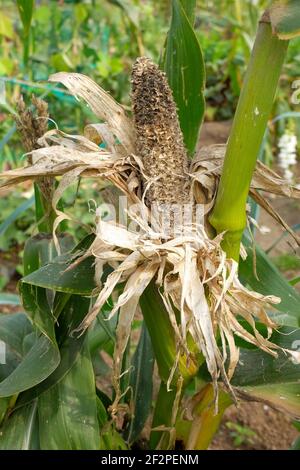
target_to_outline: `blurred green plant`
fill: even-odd
[[[273,261],[276,266],[283,272],[291,270],[295,270],[299,271],[300,269],[300,259],[295,255],[293,255],[289,253],[284,253],[274,258],[273,257]]]

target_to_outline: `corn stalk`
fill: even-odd
[[[241,238],[246,225],[246,205],[251,181],[257,158],[260,150],[273,103],[287,49],[288,43],[273,35],[268,13],[263,16],[259,26],[254,47],[242,90],[229,139],[215,205],[210,218],[211,225],[216,229],[217,233],[225,232],[222,245],[228,257],[238,261],[239,257]]]

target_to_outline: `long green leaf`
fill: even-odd
[[[8,314],[0,314],[0,340],[4,342],[8,348],[9,347],[16,352],[19,356],[23,356],[24,352],[24,338],[31,333],[32,333],[33,329],[31,324],[25,314],[19,313],[7,315]]]
[[[165,71],[177,105],[180,123],[184,138],[184,141],[190,155],[193,155],[197,143],[199,131],[203,119],[205,104],[204,97],[205,75],[205,68],[201,49],[197,38],[180,0],[172,0],[172,15],[171,26],[168,34],[164,56],[164,62],[163,66]],[[190,8],[187,15],[192,16]]]
[[[55,385],[61,380],[63,379],[73,366],[80,354],[84,343],[86,334],[84,334],[78,337],[72,335],[73,330],[77,328],[87,313],[89,308],[89,299],[78,296],[71,296],[66,304],[59,317],[59,320],[56,332],[56,337],[59,344],[61,360],[58,366],[49,377],[34,387],[28,390],[22,394],[17,403],[18,406],[27,403]]]
[[[32,273],[53,260],[57,255],[57,251],[52,238],[52,234],[42,233],[34,236],[27,240],[24,249],[23,261],[24,267],[24,271],[25,277],[31,273]],[[62,253],[66,253],[72,249],[74,244],[71,236],[66,234],[64,235],[59,235],[58,240],[59,240],[60,248]]]
[[[287,321],[289,316],[294,317],[300,322],[300,295],[289,283],[282,275],[278,269],[274,265],[266,254],[257,246],[255,246],[256,256],[255,265],[254,262],[253,249],[248,239],[244,237],[243,242],[247,250],[247,256],[246,260],[240,260],[239,273],[244,282],[250,285],[252,289],[265,295],[274,295],[281,298],[281,303],[276,306],[278,310],[286,315]],[[255,274],[254,266],[256,266],[256,270],[257,278]]]
[[[196,1],[198,0],[181,0],[181,2],[182,6],[191,25],[193,26],[194,22],[195,15]]]
[[[58,348],[53,347],[53,344],[44,336],[40,336],[22,361],[12,373],[4,380],[0,384],[0,397],[7,397],[28,389],[39,383],[45,379],[55,370],[58,365],[60,360],[60,356]]]
[[[32,18],[35,0],[17,0],[17,4],[22,22],[24,30],[25,35],[28,35],[30,29]]]
[[[290,414],[296,419],[300,419],[300,385],[299,381],[300,373],[300,363],[292,359],[290,355],[278,350],[278,359],[252,346],[243,347],[243,343],[236,339],[240,346],[240,357],[231,382],[241,396],[248,400],[263,401]],[[270,340],[282,348],[297,352],[300,351],[300,329],[288,327],[282,327],[271,336]],[[199,376],[204,380],[211,381],[205,365],[199,370]],[[263,330],[262,324],[257,326],[261,334]]]
[[[253,350],[241,348],[240,355],[240,360],[232,380],[232,384],[239,387],[278,384],[284,384],[298,381],[300,374],[300,364],[296,364],[291,360],[290,356],[280,351],[277,359],[272,356],[257,349]],[[278,331],[273,333],[271,340],[280,347],[296,351],[300,349],[300,329],[296,329],[289,327],[281,327]],[[299,406],[300,408],[300,399]]]
[[[80,355],[70,371],[58,384],[42,394],[38,400],[39,428],[41,449],[46,450],[95,450],[99,449],[100,443],[100,433],[97,415],[97,407],[94,375],[91,361],[87,347]]]
[[[33,334],[33,345],[14,370],[0,384],[0,396],[5,397],[16,394],[33,387],[46,379],[57,367],[60,361],[60,352],[56,341],[55,328],[55,323],[56,319],[49,305],[49,296],[45,289],[31,285],[20,283],[20,290],[23,306],[30,320],[33,324],[35,328],[35,338]],[[27,241],[24,251],[24,272],[28,273],[35,269],[38,269],[41,264],[48,261],[56,253],[53,247],[53,241],[48,235],[40,234]]]
[[[17,314],[5,315],[0,315],[0,341],[5,342],[5,364],[0,364],[0,381],[6,379],[16,368],[21,361],[26,352],[26,339],[31,335],[33,330],[31,325],[25,314],[15,313]],[[1,425],[11,401],[11,397],[0,398],[0,425]]]
[[[94,257],[90,257],[84,260],[70,270],[70,255],[63,255],[55,259],[50,263],[42,267],[38,270],[26,276],[22,280],[22,284],[25,284],[37,286],[61,292],[83,295],[91,295],[96,286],[95,277]]]
[[[29,36],[31,25],[33,13],[34,6],[35,0],[17,0],[17,4],[20,16],[23,26],[23,51],[24,49],[23,55],[24,65],[27,65],[29,56]]]
[[[37,403],[36,401],[13,412],[12,416],[4,424],[0,429],[0,450],[35,450],[39,448],[37,418]]]
[[[143,325],[140,339],[132,361],[133,371],[130,377],[130,384],[132,392],[133,412],[133,416],[126,434],[126,440],[131,443],[136,440],[143,428],[150,411],[152,402],[152,390],[153,388],[152,379],[154,363],[154,356],[150,337],[145,325]]]
[[[54,326],[54,322],[55,320],[48,302],[46,290],[38,287],[24,284],[20,284],[20,288],[19,288],[22,299],[22,303],[25,310],[27,314],[30,319],[39,330],[47,337],[49,341],[55,344],[56,342]]]
[[[29,274],[24,277],[21,282],[24,284],[41,287],[48,289],[71,294],[86,295],[91,295],[96,286],[94,275],[95,276],[94,258],[90,257],[70,269],[70,265],[75,259],[76,254],[82,254],[90,245],[94,239],[94,235],[88,235],[72,250],[71,254],[58,256],[51,261],[40,268],[31,269]],[[73,261],[69,261],[71,257]]]

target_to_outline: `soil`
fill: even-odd
[[[260,403],[244,403],[239,404],[239,409],[233,406],[226,411],[221,426],[210,447],[210,450],[288,450],[299,435],[297,431],[293,426],[288,416],[267,406]],[[250,437],[244,436],[244,441],[239,445],[235,444],[236,434],[243,439],[243,431],[248,432]],[[241,426],[241,432],[234,434],[235,430],[230,429],[233,422]]]

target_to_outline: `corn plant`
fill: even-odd
[[[132,117],[106,92],[85,75],[60,72],[50,77],[50,82],[61,82],[75,96],[84,100],[101,123],[88,124],[82,136],[68,135],[57,129],[44,132],[46,109],[43,103],[35,100],[35,110],[27,110],[20,104],[17,122],[28,156],[28,165],[1,174],[3,188],[29,180],[35,181],[36,206],[38,233],[27,241],[24,253],[24,273],[19,289],[25,313],[0,317],[0,339],[7,344],[6,364],[1,366],[0,401],[1,437],[1,449],[128,449],[145,438],[149,449],[170,449],[180,442],[185,449],[206,449],[217,430],[225,410],[240,400],[257,400],[286,411],[295,419],[300,419],[299,384],[299,295],[280,274],[263,251],[256,247],[245,230],[247,222],[246,204],[249,196],[287,229],[297,243],[299,238],[262,196],[263,191],[299,198],[300,191],[261,163],[256,163],[274,98],[289,40],[300,33],[300,18],[296,0],[274,2],[261,20],[228,145],[196,149],[205,107],[204,97],[205,71],[201,49],[193,29],[195,2],[173,0],[171,23],[160,68],[148,58],[139,57],[133,66],[131,80]],[[126,197],[126,221],[115,223],[105,218],[100,206],[96,209],[94,229],[77,244],[63,231],[62,224],[71,219],[60,203],[64,190],[80,177],[92,177],[107,183]],[[155,361],[158,371],[159,390],[152,409],[152,393]],[[137,343],[132,334],[135,315],[139,312],[140,335]],[[106,387],[102,377],[111,364],[111,384]],[[150,435],[142,431],[150,414],[152,420]],[[111,359],[105,364],[99,353]]]

